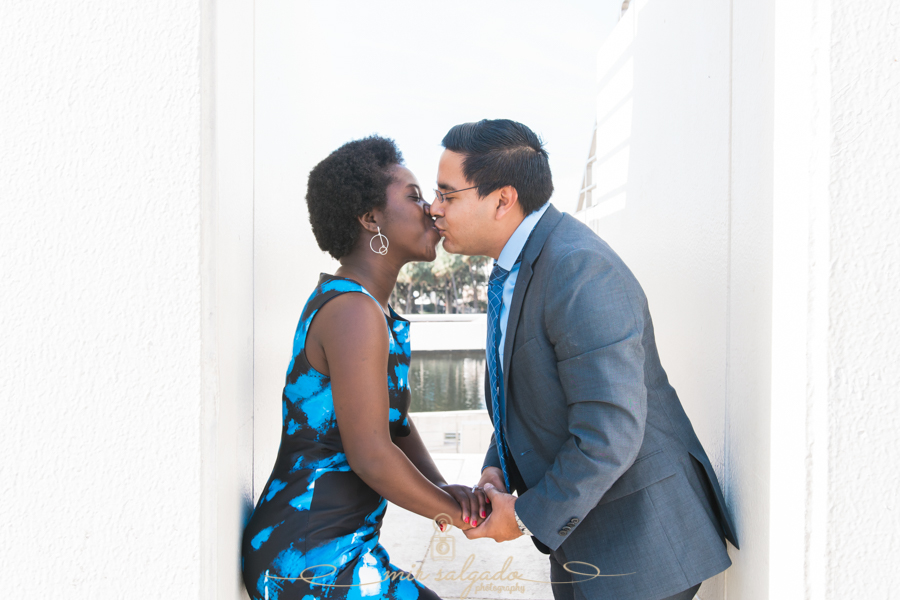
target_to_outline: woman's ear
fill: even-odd
[[[376,215],[371,211],[369,211],[358,217],[357,216],[358,220],[364,229],[374,234],[378,231],[378,224],[376,220]]]

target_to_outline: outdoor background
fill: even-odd
[[[242,598],[238,546],[242,527],[271,468],[280,431],[280,397],[293,329],[318,275],[336,266],[315,246],[302,202],[310,167],[345,141],[374,133],[394,137],[425,190],[433,183],[441,136],[455,123],[493,117],[520,119],[546,139],[556,186],[553,203],[588,224],[622,256],[647,292],[663,363],[720,478],[741,544],[728,571],[703,585],[702,600],[891,598],[900,583],[895,557],[900,538],[897,381],[900,377],[900,109],[900,1],[879,0],[862,5],[830,0],[653,0],[535,3],[293,2],[222,0],[144,2],[73,0],[0,3],[0,273],[0,369],[4,427],[0,442],[0,570],[6,594],[18,598]],[[468,399],[460,412],[440,402],[452,393],[434,386],[417,415],[462,416],[438,423],[430,439],[442,468],[467,483],[478,466],[470,444],[486,439],[491,425],[477,407],[478,349],[461,349],[483,336],[484,321],[466,312],[413,322],[414,352],[429,353]],[[387,539],[399,559],[425,560],[432,533],[419,531],[414,545]],[[537,555],[531,548],[501,546],[523,561]]]

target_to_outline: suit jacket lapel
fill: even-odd
[[[533,264],[539,255],[550,233],[564,215],[551,204],[535,226],[523,250],[523,254],[516,281],[508,316],[504,348],[502,371],[503,375],[503,394],[501,398],[501,412],[503,420],[502,424],[505,432],[508,411],[504,408],[507,399],[510,364],[514,339],[525,294],[533,274]]]

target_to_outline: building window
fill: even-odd
[[[593,181],[593,166],[596,160],[597,130],[597,125],[595,121],[588,158],[586,162],[585,169],[576,212],[583,210],[592,206],[592,192],[596,185]]]

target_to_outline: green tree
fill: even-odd
[[[402,301],[404,312],[410,314],[419,312],[415,297],[429,296],[433,293],[440,298],[443,305],[443,312],[447,314],[485,312],[487,300],[486,293],[487,274],[486,268],[490,261],[488,257],[451,254],[438,247],[438,257],[432,262],[420,262],[407,264],[399,275],[397,285],[394,292],[394,302]],[[439,312],[439,306],[434,306],[434,312]]]

